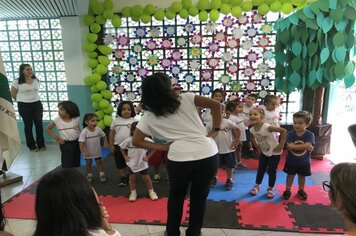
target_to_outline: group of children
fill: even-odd
[[[230,101],[223,105],[223,116],[218,136],[214,138],[218,146],[220,166],[225,168],[227,176],[225,187],[228,191],[234,188],[233,174],[235,169],[249,169],[241,160],[243,143],[248,154],[258,156],[259,163],[255,183],[250,192],[251,195],[258,195],[265,172],[269,174],[268,186],[266,194],[267,198],[273,198],[278,164],[285,144],[288,150],[284,170],[287,174],[286,187],[282,197],[286,200],[290,198],[294,176],[298,174],[298,181],[299,185],[298,196],[304,200],[308,196],[304,189],[305,177],[311,175],[310,164],[310,154],[315,143],[314,134],[306,129],[312,120],[310,114],[304,111],[297,112],[293,116],[293,130],[288,132],[279,125],[280,116],[278,108],[280,101],[279,97],[272,95],[267,95],[264,99],[264,104],[258,107],[254,106],[257,100],[256,94],[249,94],[244,102],[237,100]],[[119,186],[130,186],[131,193],[128,201],[136,201],[137,195],[135,184],[135,177],[137,173],[141,174],[147,187],[150,199],[157,201],[158,197],[153,188],[152,181],[148,172],[149,164],[153,164],[155,171],[154,182],[158,182],[160,178],[160,166],[166,159],[167,153],[156,152],[134,147],[132,143],[132,136],[138,122],[137,115],[133,103],[129,101],[123,101],[118,105],[117,114],[110,127],[109,142],[107,140],[104,132],[98,127],[98,116],[94,113],[85,114],[83,122],[83,130],[80,130],[79,121],[79,110],[77,105],[70,101],[64,101],[58,104],[58,117],[51,122],[47,128],[48,134],[60,144],[62,168],[68,168],[80,166],[80,153],[86,161],[87,182],[93,182],[92,160],[94,159],[99,170],[99,176],[100,182],[107,182],[101,155],[101,142],[112,151],[120,177]],[[201,118],[207,129],[208,135],[212,128],[210,110],[201,113]],[[215,89],[212,94],[212,98],[223,103],[224,94],[221,89]],[[211,187],[215,187],[217,183],[217,172],[211,183]],[[55,126],[58,130],[59,138],[52,130]]]
[[[283,193],[282,197],[287,200],[291,197],[291,188],[295,175],[298,175],[298,182],[299,188],[297,194],[299,198],[306,199],[308,196],[304,189],[305,183],[305,177],[311,175],[310,159],[315,141],[314,134],[306,129],[311,124],[311,115],[305,111],[299,111],[293,115],[293,129],[287,133],[286,129],[280,127],[280,113],[278,109],[280,102],[280,97],[273,95],[267,95],[264,99],[264,104],[258,107],[254,105],[257,99],[255,95],[249,94],[246,99],[245,103],[238,100],[232,100],[223,105],[223,117],[221,123],[219,134],[213,139],[216,141],[219,151],[219,155],[220,167],[225,168],[227,177],[225,187],[228,191],[234,188],[233,175],[233,171],[238,168],[247,169],[247,166],[241,162],[241,155],[242,145],[245,141],[248,153],[254,152],[259,161],[255,184],[250,191],[250,195],[257,195],[260,191],[260,186],[266,171],[269,177],[267,190],[266,194],[267,198],[274,198],[274,187],[276,180],[277,169],[285,144],[288,151],[285,164],[283,171],[287,174],[286,185],[286,189]],[[202,120],[206,125],[208,133],[212,131],[211,118],[209,111],[205,111],[202,115]],[[215,89],[212,94],[212,98],[223,103],[223,91],[220,89]],[[215,187],[217,182],[217,175],[211,180],[211,187]]]

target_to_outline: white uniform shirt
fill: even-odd
[[[214,139],[218,147],[219,153],[219,154],[223,154],[230,153],[235,151],[235,149],[232,149],[231,146],[235,139],[232,132],[233,132],[232,129],[236,129],[237,127],[233,122],[227,119],[223,118],[220,124],[220,130],[218,134]],[[212,129],[212,125],[211,123],[207,125],[207,129],[209,133]]]
[[[280,155],[281,154],[283,150],[277,153],[273,152],[273,150],[276,146],[280,145],[279,144],[275,138],[273,133],[268,131],[268,128],[270,125],[266,123],[264,123],[260,130],[256,131],[255,128],[256,127],[252,127],[251,126],[250,131],[254,136],[255,137],[258,144],[261,149],[262,153],[267,156],[278,155]]]
[[[13,82],[12,87],[16,88],[18,92],[17,91],[16,100],[18,102],[31,103],[36,102],[40,100],[39,91],[39,83],[38,79],[33,79],[33,80],[32,84],[24,83],[20,84],[18,83],[18,79],[15,79]]]
[[[196,109],[196,105],[194,103],[195,94],[191,93],[185,93],[180,95],[181,99],[181,103],[176,113],[165,116],[156,117],[152,112],[145,111],[144,115],[139,122],[137,128],[141,130],[145,134],[169,142],[174,142],[169,146],[168,158],[169,160],[182,162],[183,161],[191,161],[204,159],[215,155],[218,151],[217,147],[213,139],[207,136],[207,132],[202,122]]]
[[[72,118],[69,122],[64,121],[59,117],[58,117],[53,120],[53,121],[56,126],[60,136],[60,138],[66,141],[71,141],[78,140],[79,136],[80,136],[80,132],[79,117]]]
[[[236,124],[240,131],[240,141],[246,141],[246,131],[245,133],[246,127],[245,123],[246,119],[246,118],[243,113],[243,115],[235,116],[237,115],[230,114],[229,119],[231,121],[235,124]]]
[[[280,111],[277,107],[275,110],[271,111],[267,110],[265,106],[263,105],[262,104],[259,108],[263,109],[265,114],[265,119],[266,123],[271,124],[269,125],[280,127],[279,118],[280,120]]]
[[[110,235],[106,233],[104,229],[96,229],[94,230],[89,230],[88,232],[88,236],[121,236],[121,235],[117,230],[113,230],[116,232],[114,234]]]
[[[129,161],[126,163],[134,173],[135,173],[139,172],[148,168],[148,162],[143,160],[147,153],[147,150],[142,148],[138,148],[132,145],[132,137],[129,137],[123,141],[119,146],[123,149],[127,149],[128,151]],[[148,138],[145,138],[146,141],[150,141],[152,142],[154,141]]]
[[[248,118],[249,116],[249,112],[256,107],[254,105],[248,106],[247,107],[245,103],[243,106],[243,112]]]
[[[84,142],[85,148],[89,155],[88,157],[85,157],[85,159],[94,159],[100,157],[101,157],[102,153],[101,152],[101,146],[100,141],[102,137],[105,137],[105,133],[98,127],[95,127],[95,129],[92,133],[87,127],[81,131],[79,139],[79,142]]]
[[[110,127],[110,130],[115,130],[114,146],[115,145],[120,145],[124,140],[130,136],[130,128],[132,123],[138,120],[132,117],[128,118],[116,117],[118,118],[115,118]]]

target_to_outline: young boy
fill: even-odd
[[[310,164],[311,160],[311,152],[315,143],[315,139],[314,134],[306,129],[310,124],[312,119],[311,114],[306,111],[299,111],[293,115],[293,127],[294,129],[288,132],[287,138],[286,142],[288,151],[285,164],[283,171],[287,173],[286,184],[286,189],[283,193],[283,198],[287,200],[291,197],[291,188],[295,175],[298,174],[298,183],[299,189],[297,194],[299,198],[305,200],[308,196],[304,189],[306,176],[311,176],[311,168]]]
[[[249,113],[254,107],[255,109],[255,104],[257,101],[257,95],[255,94],[248,94],[248,96],[247,96],[243,106],[243,112],[247,118],[248,116],[249,118]],[[243,147],[244,153],[248,156],[254,157],[255,155],[254,148],[253,150],[252,144],[250,138],[249,128],[250,127],[246,126],[246,140],[244,143]]]

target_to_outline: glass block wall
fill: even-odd
[[[0,42],[1,54],[3,59],[7,77],[10,83],[19,76],[19,66],[23,63],[27,63],[32,65],[35,75],[40,81],[40,95],[44,108],[44,120],[52,120],[58,116],[57,109],[57,105],[59,101],[68,100],[67,87],[63,52],[61,26],[59,19],[33,19],[29,20],[6,20],[0,21]],[[17,105],[15,102],[16,115],[18,119]]]

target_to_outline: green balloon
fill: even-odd
[[[95,19],[93,15],[87,15],[83,17],[83,22],[86,23],[84,24],[89,26],[95,22]]]
[[[110,104],[108,101],[109,100],[103,99],[99,102],[99,104],[100,108],[104,109],[108,107]]]
[[[131,16],[131,19],[136,22],[138,22],[140,19],[140,17],[138,16]]]
[[[104,115],[104,123],[106,126],[110,126],[113,120],[113,118],[109,115]]]
[[[252,0],[252,2],[254,6],[258,6],[266,2],[264,1],[266,0]]]
[[[251,11],[253,7],[253,5],[252,1],[244,1],[241,5],[242,10],[245,12]]]
[[[103,81],[99,81],[96,85],[99,90],[105,90],[107,88],[107,84]]]
[[[156,7],[152,4],[147,4],[144,8],[144,10],[143,10],[146,15],[150,15],[154,14],[154,13],[156,9]]]
[[[95,110],[99,110],[100,108],[99,103],[95,101],[93,101],[92,104],[92,108]]]
[[[199,15],[199,19],[202,23],[203,22],[207,21],[209,16],[207,12],[208,11],[200,11]]]
[[[111,104],[106,108],[102,110],[105,112],[103,113],[108,114],[112,114],[114,110]]]
[[[179,12],[179,16],[183,19],[186,19],[189,15],[188,10],[187,9],[183,9]]]
[[[173,2],[171,5],[172,12],[175,12],[176,13],[182,10],[183,6],[182,8],[182,3],[180,2]]]
[[[104,118],[104,112],[101,110],[99,110],[95,112],[95,113],[98,117],[100,121],[101,120]],[[99,103],[99,109],[102,108],[100,106],[100,102],[104,100],[101,100]]]
[[[90,52],[89,54],[88,52],[88,56],[90,59],[94,59],[97,58],[98,54],[97,52]]]
[[[257,9],[259,13],[259,14],[264,15],[266,15],[269,11],[269,5],[265,3],[264,3],[260,5],[259,5]]]
[[[92,83],[91,76],[88,76],[84,77],[83,81],[84,79],[84,84],[89,86],[94,85]]]
[[[211,0],[211,9],[219,9],[220,8],[222,3],[221,0]]]
[[[97,127],[101,128],[102,130],[105,129],[106,126],[105,125],[103,120],[99,120],[98,125],[97,123]]]
[[[199,11],[197,7],[193,6],[188,10],[190,16],[197,16],[199,13]]]
[[[93,93],[95,93],[99,91],[99,90],[96,85],[92,85],[90,88]]]
[[[111,0],[106,0],[103,2],[103,6],[105,10],[112,10],[113,6],[113,4]]]
[[[144,15],[146,14],[142,15],[141,15],[140,19],[142,23],[146,24],[150,22],[151,20],[151,16],[149,15]]]
[[[231,4],[231,0],[222,0],[222,3]]]
[[[273,12],[279,12],[281,10],[282,4],[277,0],[270,4],[270,10]]]
[[[103,97],[104,98],[108,100],[110,100],[111,99],[113,95],[111,91],[107,90],[103,90],[99,93],[101,93]]]
[[[107,19],[112,19],[114,15],[112,10],[110,9],[108,9],[103,12],[103,16]]]
[[[154,18],[158,21],[162,21],[164,19],[165,13],[163,9],[161,8],[160,8],[156,10],[154,14]]]
[[[102,14],[104,10],[103,6],[99,4],[97,4],[93,6],[92,9],[95,14],[98,15]]]
[[[293,9],[293,7],[291,3],[287,2],[285,4],[284,2],[281,8],[282,13],[286,15],[290,15],[288,14],[292,13]]]
[[[121,11],[123,16],[126,17],[131,17],[131,8],[129,7],[125,7],[121,9],[123,10]]]
[[[244,0],[231,0],[231,5],[234,6],[241,6],[241,5],[243,1]]]
[[[202,10],[206,10],[210,8],[210,5],[209,0],[198,0],[197,7],[198,5],[198,9],[202,11]]]
[[[143,11],[143,7],[140,5],[137,4],[135,5],[131,8],[131,12],[132,16],[140,17],[142,15]]]
[[[102,54],[106,55],[110,55],[112,52],[112,50],[109,46],[105,45],[100,45],[99,44],[98,49]]]
[[[212,9],[209,14],[209,16],[210,20],[214,22],[218,20],[219,18],[219,11],[215,9]]]
[[[240,6],[233,6],[231,10],[232,17],[233,16],[237,18],[241,16],[242,14],[242,10]]]
[[[101,75],[105,75],[107,72],[107,67],[101,64],[98,64],[96,68],[96,73],[97,73]]]
[[[93,73],[91,76],[91,78],[93,82],[93,84],[94,84],[98,83],[101,79],[101,75],[97,73]]]
[[[84,49],[86,52],[90,52],[89,53],[94,51],[97,47],[97,45],[93,43],[88,42],[84,45]]]
[[[89,59],[87,65],[88,63],[88,67],[91,68],[95,68],[98,64],[98,60],[96,59]]]
[[[111,22],[112,20],[112,24],[115,28],[119,28],[121,25],[121,19],[119,15],[114,14],[114,17],[113,15]]]
[[[182,0],[182,6],[183,8],[188,10],[188,8],[189,10],[191,6],[192,8],[192,0]]]
[[[90,31],[93,33],[99,33],[101,29],[101,26],[97,23],[93,23],[90,27]]]
[[[98,35],[93,33],[88,33],[86,38],[88,39],[86,40],[92,43],[95,43],[97,41]]]
[[[97,15],[95,18],[96,23],[101,24],[99,25],[104,25],[106,22],[106,18],[102,15]]]
[[[232,8],[231,10],[231,5],[226,3],[223,3],[220,10],[222,14],[227,15],[231,12]]]
[[[169,10],[168,9],[165,13],[165,17],[170,20],[174,19],[174,18],[176,15],[176,13]]]
[[[98,61],[105,66],[109,65],[111,62],[109,58],[105,56],[102,56],[102,55],[98,57]]]
[[[91,100],[93,101],[100,102],[98,101],[102,100],[102,95],[98,93],[93,93],[91,96]]]

